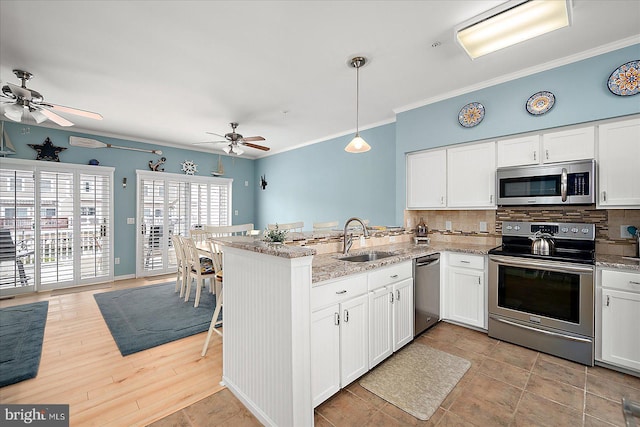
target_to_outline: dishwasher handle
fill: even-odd
[[[415,263],[415,267],[420,267],[425,266],[434,265],[438,264],[440,261],[439,255],[438,257],[428,258],[416,259]]]

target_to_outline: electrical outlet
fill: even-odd
[[[249,186],[249,182],[245,180],[244,184],[246,188],[247,187]]]
[[[624,239],[626,238],[630,238],[634,237],[628,231],[628,227],[630,227],[630,225],[621,225],[620,228],[620,237]]]
[[[479,227],[479,231],[482,232],[487,232],[487,222],[485,222],[481,221]]]
[[[452,225],[451,221],[446,221],[445,224],[445,228],[447,231],[451,231],[452,229]]]
[[[132,225],[130,224],[135,224],[135,218],[127,218],[127,224]]]
[[[361,238],[360,239],[359,244],[361,248],[365,247],[366,245],[366,241],[364,235],[359,237]]]
[[[238,216],[239,215],[239,211],[237,210],[234,211],[235,216]]]
[[[114,260],[114,264],[119,265],[120,263],[120,259],[119,257],[115,257]]]
[[[395,243],[396,241],[396,236],[390,236],[389,239],[389,243]]]

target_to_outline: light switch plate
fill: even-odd
[[[479,227],[479,231],[482,232],[487,232],[487,222],[481,221]]]

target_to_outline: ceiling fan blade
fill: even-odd
[[[36,108],[37,110],[42,112],[48,119],[63,127],[73,126],[74,124],[64,118],[45,108]],[[32,106],[33,108],[33,103]]]
[[[30,90],[14,84],[7,82],[7,85],[13,94],[17,97],[21,97],[27,100],[31,100],[32,98],[32,94]]]
[[[41,104],[56,111],[77,115],[97,120],[102,120],[103,116],[98,113],[78,109],[50,103]]]
[[[222,138],[226,138],[225,137],[224,135],[216,134],[218,133],[209,132],[205,132],[205,133],[217,136]]]
[[[259,145],[246,142],[246,139],[245,142],[242,142],[241,145],[245,145],[246,146],[264,151],[269,151],[270,149],[271,148]]]
[[[263,141],[266,139],[260,136],[253,136],[251,137],[243,137],[242,139],[245,141]]]
[[[209,141],[199,142],[191,143],[194,145],[206,144],[219,143],[228,143],[228,141],[224,140],[220,140],[222,141]]]

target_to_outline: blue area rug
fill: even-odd
[[[36,377],[39,367],[41,357],[44,331],[46,323],[48,308],[48,301],[44,301],[0,309],[0,387],[5,386]]]
[[[191,288],[192,293],[187,303],[175,291],[175,282],[94,294],[97,303],[115,341],[122,355],[124,356],[164,344],[208,330],[215,307],[215,296],[208,292],[208,289],[202,289],[200,302],[198,308],[193,307],[195,296],[195,285]],[[219,319],[223,318],[221,312]]]

